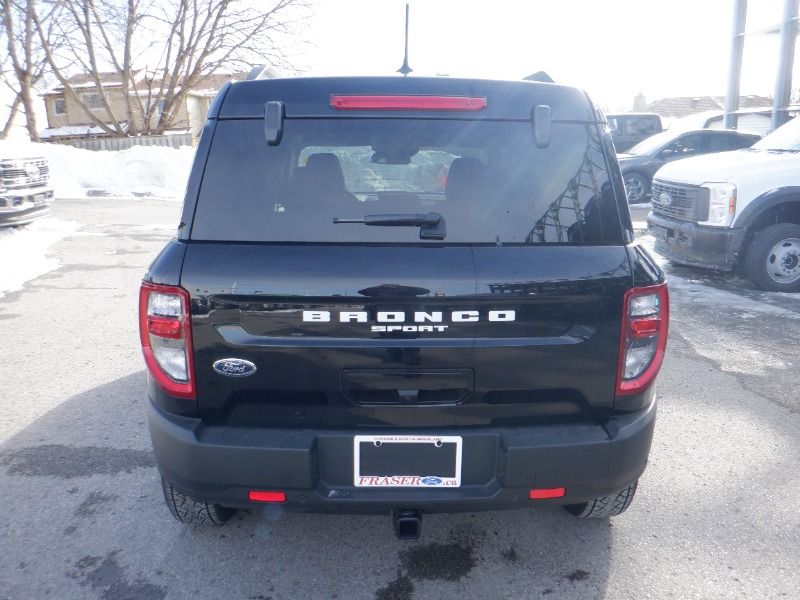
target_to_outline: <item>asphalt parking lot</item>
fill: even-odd
[[[560,509],[426,516],[419,542],[400,542],[393,536],[388,517],[284,514],[278,508],[241,514],[223,529],[191,529],[174,522],[163,505],[145,422],[144,375],[136,325],[136,298],[140,277],[177,222],[178,204],[151,200],[59,200],[53,217],[79,223],[80,229],[49,249],[61,266],[0,299],[0,389],[0,599],[77,598],[129,599],[196,598],[258,600],[293,598],[404,600],[431,598],[798,598],[800,594],[800,393],[798,389],[800,296],[755,292],[739,277],[668,266],[673,308],[668,356],[659,381],[659,417],[650,463],[630,511],[611,522],[579,522]]]

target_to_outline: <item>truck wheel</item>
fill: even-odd
[[[607,496],[595,498],[585,503],[566,505],[564,507],[569,513],[580,518],[606,518],[620,515],[628,509],[634,497],[638,485],[638,481],[636,481],[614,494]]]
[[[757,232],[745,254],[744,263],[744,268],[748,278],[760,288],[768,291],[791,292],[800,292],[800,225],[789,223],[780,223],[771,225]]]
[[[623,176],[628,204],[633,204],[642,203],[647,201],[647,195],[650,190],[650,186],[645,176],[637,172],[630,172]]]
[[[172,515],[180,522],[186,524],[192,524],[218,526],[224,525],[237,510],[216,504],[211,504],[203,500],[186,495],[176,489],[162,477],[162,488],[165,501]]]

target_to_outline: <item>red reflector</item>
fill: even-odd
[[[330,105],[337,110],[419,110],[442,111],[479,111],[487,106],[487,99],[483,97],[455,97],[400,95],[395,96],[332,95]]]
[[[631,321],[630,326],[631,334],[633,338],[640,338],[649,337],[658,334],[661,328],[661,318],[645,318],[643,319],[635,319]]]
[[[153,335],[164,338],[179,339],[182,337],[181,324],[180,320],[173,318],[148,316],[148,331]]]
[[[545,499],[565,497],[566,491],[564,487],[559,487],[557,488],[551,488],[531,489],[529,493],[529,499]]]
[[[262,491],[252,490],[247,494],[250,501],[258,502],[281,503],[286,501],[286,493],[282,491]]]

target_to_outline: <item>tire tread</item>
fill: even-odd
[[[221,505],[209,503],[204,500],[186,495],[175,488],[168,482],[162,478],[162,489],[167,506],[174,518],[180,522],[186,524],[206,526],[223,526],[236,510]]]
[[[638,484],[637,480],[612,495],[595,498],[583,504],[571,505],[567,507],[567,511],[581,519],[592,518],[606,518],[618,516],[626,511],[630,506],[633,500]]]

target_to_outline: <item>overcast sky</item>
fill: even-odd
[[[541,69],[547,71],[556,81],[581,86],[609,110],[631,109],[633,96],[641,90],[649,101],[671,95],[725,95],[732,30],[734,0],[517,0],[411,0],[410,63],[416,74],[440,74],[517,79]],[[404,0],[316,0],[313,20],[303,37],[312,44],[303,60],[310,74],[392,74],[402,64]],[[772,95],[777,68],[778,35],[746,37],[741,93]],[[748,31],[780,22],[783,0],[750,0]]]

